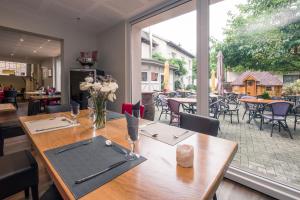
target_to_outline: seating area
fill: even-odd
[[[242,98],[257,101],[257,97],[249,96],[239,96],[236,98],[226,96],[221,98],[213,97],[210,98],[210,118],[218,119],[220,124],[217,134],[218,137],[237,142],[239,145],[239,149],[233,161],[232,165],[247,171],[269,178],[278,182],[283,182],[287,184],[292,185],[297,188],[300,186],[300,176],[296,175],[300,173],[300,156],[299,152],[300,146],[299,123],[300,119],[299,114],[300,110],[299,97],[289,103],[285,102],[269,103],[262,102],[260,103],[242,102]],[[229,105],[237,109],[239,114],[234,116],[231,120],[230,115],[224,117],[224,105]],[[163,123],[169,124],[171,115],[167,114],[160,119],[161,105],[156,108],[156,115],[155,119]],[[187,112],[180,106],[180,115],[185,116]],[[190,126],[197,126],[198,124],[189,119]],[[168,113],[169,109],[164,106],[164,113]],[[181,123],[185,123],[187,117],[183,117]],[[276,98],[276,100],[288,100],[284,97],[282,98]],[[208,124],[205,121],[200,124]],[[239,115],[242,119],[237,119]],[[219,127],[214,125],[214,128]]]

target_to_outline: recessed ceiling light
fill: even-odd
[[[14,56],[14,53],[9,54],[12,56]]]
[[[22,38],[20,38],[20,42],[24,42],[24,39]]]
[[[42,49],[42,46],[38,47],[41,49]]]
[[[49,42],[52,41],[48,39],[47,41]]]
[[[33,53],[37,53],[37,51],[35,50],[33,50]]]

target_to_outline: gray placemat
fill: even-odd
[[[126,117],[122,114],[115,112],[111,111],[107,111],[106,118],[107,122],[108,121],[116,119],[124,118]]]
[[[177,127],[164,124],[160,123],[152,123],[150,124],[145,126],[141,126],[140,131],[141,134],[151,138],[162,142],[173,146],[187,138],[196,133],[196,132],[191,131]]]
[[[145,161],[147,159],[141,156],[139,159],[133,161],[129,161],[107,172],[87,181],[80,184],[75,184],[75,181],[93,174],[103,170],[109,166],[120,161],[125,160],[125,155],[119,152],[114,148],[105,146],[105,137],[99,136],[92,139],[92,142],[86,145],[79,145],[85,143],[90,140],[83,141],[76,143],[53,149],[45,151],[45,154],[53,166],[69,189],[73,194],[76,199],[78,199],[83,196],[96,189],[106,183],[110,181],[134,167]],[[60,153],[58,153],[60,150],[76,146],[76,148]],[[114,145],[124,149],[128,152],[128,150],[114,143]]]

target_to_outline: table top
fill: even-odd
[[[180,143],[193,145],[195,150],[194,155],[194,168],[183,168],[176,165],[176,146],[171,146],[166,144],[142,135],[137,143],[136,148],[136,152],[148,159],[141,164],[121,175],[104,185],[81,198],[83,200],[89,199],[94,200],[118,199],[119,200],[138,200],[143,199],[150,200],[158,199],[171,200],[175,199],[182,200],[187,198],[192,200],[207,199],[211,199],[219,185],[225,173],[237,150],[237,144],[230,141],[202,134],[195,134]],[[101,135],[125,147],[129,148],[128,142],[125,138],[127,133],[126,122],[126,118],[108,121],[105,128],[96,130],[91,129],[92,122],[88,117],[88,111],[84,110],[79,115],[78,120],[80,125],[76,127],[47,132],[39,134],[32,135],[29,130],[25,125],[26,121],[36,120],[56,116],[65,116],[70,117],[70,113],[61,113],[30,116],[24,116],[19,118],[23,127],[46,166],[54,182],[64,199],[74,199],[72,194],[59,175],[46,157],[43,151],[73,143]],[[149,123],[145,120],[141,120],[140,124]]]
[[[60,100],[61,96],[62,95],[38,95],[36,96],[31,96],[29,97],[33,100],[37,100],[50,99],[58,99],[59,98]]]
[[[240,99],[238,100],[245,103],[260,104],[267,104],[277,102],[287,102],[291,103],[292,102],[282,100],[278,100],[264,99]]]
[[[5,104],[0,104],[0,112],[9,112],[16,111],[16,109],[14,105],[10,103],[3,103]]]
[[[181,103],[196,104],[197,102],[196,98],[165,98],[167,99],[171,99],[177,101]]]
[[[24,93],[30,95],[35,95],[46,94],[46,92],[34,91],[29,91],[27,92]]]

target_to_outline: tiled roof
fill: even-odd
[[[238,78],[231,83],[231,85],[244,85],[244,81],[250,76],[251,76],[259,83],[257,83],[258,85],[271,86],[281,86],[283,85],[282,81],[280,81],[277,77],[273,75],[269,72],[261,72],[257,71],[253,72],[249,71],[245,71],[247,72],[242,73]]]

